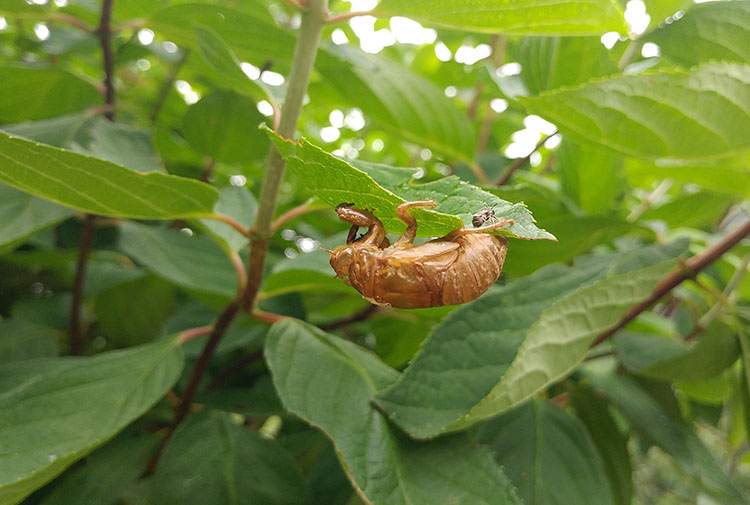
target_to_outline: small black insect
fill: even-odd
[[[472,225],[476,228],[483,226],[486,222],[497,222],[497,217],[494,211],[495,204],[491,207],[487,207],[487,206],[473,215],[472,218]]]

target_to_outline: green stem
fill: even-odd
[[[287,91],[277,132],[283,137],[291,139],[294,135],[316,56],[323,28],[327,19],[327,0],[308,0],[306,11],[302,13],[302,21],[295,49],[293,63],[289,77]],[[247,287],[242,300],[243,308],[248,311],[252,309],[261,281],[269,239],[272,233],[273,218],[276,212],[279,189],[284,175],[285,163],[276,147],[272,144],[266,160],[266,172],[262,185],[259,198],[258,212],[253,228],[253,235],[251,240]]]

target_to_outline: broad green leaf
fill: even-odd
[[[215,212],[227,215],[235,219],[247,229],[253,224],[257,211],[257,202],[253,194],[245,187],[235,187],[231,186],[219,189],[220,197],[214,208]],[[249,240],[235,229],[223,222],[215,220],[202,219],[200,222],[208,231],[212,235],[225,244],[229,251],[238,251],[248,244]]]
[[[257,100],[268,99],[270,96],[261,84],[250,79],[241,68],[241,63],[229,47],[219,35],[209,28],[196,25],[194,31],[200,54],[204,60],[216,74],[222,85],[241,93],[249,95]]]
[[[724,156],[750,148],[750,137],[744,134],[750,126],[750,66],[725,63],[701,65],[688,71],[674,71],[648,74],[619,76],[600,80],[576,87],[543,93],[537,97],[519,97],[529,110],[558,125],[563,133],[569,133],[631,156],[652,158],[691,159]]]
[[[59,354],[58,334],[55,329],[26,321],[16,321],[12,319],[0,320],[0,365],[37,358],[55,357]]]
[[[289,319],[272,325],[266,345],[266,357],[278,392],[285,407],[325,432],[332,440],[353,483],[372,505],[462,505],[519,504],[511,485],[489,453],[461,435],[446,437],[427,443],[416,442],[391,429],[386,419],[369,401],[376,390],[393,382],[399,374],[361,348],[302,322]]]
[[[37,121],[30,121],[13,124],[9,124],[0,126],[0,130],[4,131],[13,135],[57,147],[66,148],[70,147],[71,143],[82,130],[85,130],[88,124],[93,121],[92,117],[88,114],[84,113],[76,113]]]
[[[269,131],[271,137],[292,170],[316,196],[330,205],[335,206],[344,203],[353,203],[356,207],[370,209],[381,220],[388,231],[401,233],[406,225],[397,217],[396,207],[403,202],[430,199],[437,201],[437,210],[413,209],[413,214],[419,224],[417,231],[418,236],[441,236],[470,223],[472,215],[487,206],[494,207],[495,215],[501,219],[514,219],[514,224],[497,233],[521,238],[554,240],[554,236],[536,227],[529,211],[523,204],[511,204],[454,177],[449,177],[421,185],[405,182],[395,186],[386,186],[378,184],[373,176],[386,183],[404,180],[404,169],[371,164],[358,166],[369,171],[370,175],[341,159],[337,158],[305,140],[298,142],[285,140]]]
[[[151,137],[146,131],[133,129],[120,123],[116,123],[103,119],[99,119],[92,124],[91,131],[92,140],[88,148],[94,156],[139,172],[164,172],[162,165],[154,149]]]
[[[651,17],[650,25],[652,27],[664,22],[669,17],[681,10],[692,7],[693,2],[689,0],[644,0],[646,7],[647,14]]]
[[[175,302],[174,289],[169,283],[152,276],[144,276],[137,279],[114,286],[99,294],[94,301],[94,310],[99,330],[118,347],[127,347],[144,343],[154,339],[165,320],[173,310]]]
[[[206,96],[189,108],[183,119],[182,131],[186,139],[195,150],[204,155],[210,156],[213,160],[227,163],[248,162],[261,159],[267,154],[269,142],[267,137],[258,127],[266,118],[258,112],[255,102],[248,97],[229,90],[220,90]]]
[[[684,65],[691,66],[709,61],[729,61],[741,63],[750,63],[750,5],[745,1],[724,1],[696,5],[686,12],[684,17],[669,24],[665,24],[647,35],[643,40],[655,43],[660,47],[661,53]]]
[[[647,163],[641,163],[633,161],[626,164],[626,172],[632,185],[669,178],[684,183],[697,184],[708,190],[743,196],[750,194],[750,169],[743,167],[738,163],[732,162],[724,162],[716,165],[694,166],[663,166]]]
[[[612,31],[623,33],[627,32],[622,14],[616,2],[608,0],[588,0],[573,2],[562,0],[490,0],[479,3],[469,0],[384,0],[378,4],[373,14],[380,16],[405,16],[423,23],[476,32],[501,33],[505,35],[594,35]]]
[[[3,448],[0,458],[0,503],[15,504],[110,438],[141,415],[160,399],[179,377],[183,364],[182,351],[174,338],[147,345],[85,358],[52,358],[21,362],[0,367],[0,438]]]
[[[146,25],[181,46],[198,47],[200,43],[194,28],[208,29],[219,35],[234,52],[241,61],[248,61],[261,68],[266,62],[272,63],[274,71],[287,72],[295,46],[295,35],[290,31],[283,30],[277,26],[263,3],[259,2],[244,2],[245,8],[241,11],[225,6],[211,5],[204,3],[182,3],[168,6],[153,13],[147,21]]]
[[[609,411],[609,403],[589,388],[575,386],[571,393],[571,402],[579,419],[584,423],[590,434],[596,448],[601,456],[603,466],[608,478],[615,505],[631,505],[633,496],[633,486],[632,469],[629,452],[627,447],[628,439],[619,429]]]
[[[582,210],[589,214],[603,214],[610,210],[617,209],[619,201],[627,189],[622,169],[623,163],[621,158],[613,155],[610,152],[585,143],[577,143],[569,139],[565,139],[559,151],[559,159],[558,172],[560,176],[563,192],[569,196]]]
[[[525,37],[521,41],[517,50],[517,58],[523,69],[521,76],[530,94],[538,94],[543,91],[582,83],[594,78],[606,76],[617,72],[617,68],[610,58],[607,50],[601,42],[599,37]]]
[[[82,211],[101,215],[142,219],[167,219],[210,216],[219,193],[210,186],[195,180],[157,173],[138,173],[106,161],[10,136],[0,132],[0,181],[30,194]]]
[[[665,222],[670,228],[687,227],[699,228],[715,224],[724,214],[731,204],[735,201],[734,197],[725,194],[713,193],[705,192],[690,193],[677,196],[673,199],[661,205],[650,208],[641,215],[639,219],[644,221],[649,220],[660,220]]]
[[[510,409],[571,372],[586,356],[590,344],[602,332],[616,323],[628,309],[648,296],[656,283],[676,261],[668,259],[684,252],[685,242],[678,242],[669,246],[644,248],[621,256],[593,257],[572,269],[554,265],[510,284],[455,311],[436,327],[411,365],[397,383],[377,395],[376,400],[393,421],[413,436],[426,438],[461,429]]]
[[[736,334],[722,324],[716,324],[700,334],[692,346],[676,339],[638,333],[622,332],[614,338],[614,345],[620,359],[625,367],[632,372],[650,377],[671,381],[694,381],[708,379],[717,375],[730,366],[737,360],[740,350]]]
[[[13,245],[22,243],[24,239],[39,231],[52,226],[74,215],[74,211],[56,204],[35,197],[0,183],[0,250],[4,250]]]
[[[0,68],[0,80],[3,84],[3,99],[0,103],[0,124],[17,123],[55,117],[81,110],[90,106],[99,105],[104,101],[95,87],[70,73],[54,68],[37,68],[3,65]]]
[[[588,371],[586,375],[595,388],[603,390],[604,394],[647,439],[651,441],[668,453],[673,456],[684,472],[703,484],[708,489],[723,499],[722,503],[742,504],[746,502],[731,479],[727,476],[697,435],[687,426],[670,418],[662,407],[650,396],[640,389],[632,379],[599,372]]]
[[[155,274],[175,284],[190,290],[219,296],[226,299],[234,298],[237,290],[237,276],[229,259],[218,244],[206,236],[200,235],[189,236],[176,230],[155,227],[132,222],[125,222],[120,225],[120,250]]]
[[[614,505],[613,497],[604,470],[604,460],[597,451],[582,422],[549,402],[534,400],[507,413],[481,427],[478,437],[479,442],[488,445],[493,451],[498,462],[505,470],[511,480],[518,488],[518,493],[526,505],[555,505],[564,503],[586,505]]]
[[[213,411],[199,414],[189,419],[177,430],[167,446],[150,482],[152,502],[164,505],[306,505],[308,492],[304,482],[304,478],[297,464],[278,442],[264,438],[256,431],[250,429],[235,421],[228,414]]]
[[[338,46],[334,51],[319,54],[316,66],[326,82],[353,105],[361,108],[366,118],[370,118],[382,128],[404,139],[415,143],[451,158],[468,161],[473,160],[476,149],[476,134],[474,126],[460,109],[434,83],[391,60],[382,56],[371,55]]]
[[[65,474],[60,479],[50,493],[45,496],[39,505],[67,505],[73,503],[92,505],[113,505],[126,486],[130,485],[139,478],[147,462],[158,446],[158,438],[152,434],[140,436],[125,433],[92,453],[86,458],[86,464],[75,468]]]
[[[36,4],[31,4],[27,2],[19,2],[15,0],[0,0],[0,14],[5,14],[13,16],[36,17],[47,12],[47,6],[44,6]]]
[[[334,292],[353,293],[350,287],[335,278],[333,273],[325,273],[309,270],[296,270],[290,269],[272,273],[264,280],[260,297],[262,299],[283,295],[288,293],[310,291],[314,293]]]

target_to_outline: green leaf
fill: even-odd
[[[175,302],[174,291],[171,285],[160,279],[152,276],[144,276],[137,279],[117,285],[99,294],[94,301],[94,308],[99,330],[118,347],[127,347],[144,343],[154,339],[165,320],[173,310]]]
[[[506,35],[593,35],[613,31],[627,34],[627,29],[621,12],[616,2],[608,0],[588,0],[580,2],[571,2],[563,0],[491,0],[478,3],[467,0],[385,0],[379,3],[373,14],[380,16],[405,16],[423,23],[469,31],[495,33],[500,32]]]
[[[35,197],[0,183],[0,250],[6,250],[8,246],[19,245],[28,237],[39,231],[52,226],[74,215],[74,211]]]
[[[231,186],[219,189],[220,197],[214,208],[215,212],[227,215],[235,219],[248,230],[254,222],[257,211],[257,202],[253,194],[245,187],[237,187]],[[204,219],[199,222],[206,228],[209,233],[223,243],[229,251],[238,251],[248,244],[248,238],[240,233],[234,228],[223,222],[215,220]]]
[[[86,129],[89,123],[93,121],[90,115],[85,113],[77,113],[36,121],[30,121],[19,123],[0,126],[0,130],[2,130],[13,135],[57,147],[66,148],[70,147],[72,141],[81,131]]]
[[[106,161],[16,138],[0,132],[0,181],[28,193],[81,211],[108,216],[141,219],[168,219],[210,216],[219,193],[209,185],[190,179],[157,173],[138,173]]]
[[[594,388],[601,389],[613,405],[617,406],[632,424],[651,441],[668,453],[673,456],[684,472],[703,484],[708,489],[721,498],[724,503],[742,504],[746,503],[735,485],[725,473],[699,438],[689,427],[670,418],[658,403],[641,389],[629,378],[590,371],[586,374]]]
[[[398,373],[383,364],[367,351],[302,322],[289,319],[272,325],[266,345],[266,357],[278,392],[286,408],[323,430],[333,441],[350,478],[371,505],[445,505],[520,504],[509,481],[487,451],[474,445],[469,439],[461,435],[446,437],[427,443],[416,442],[391,429],[385,418],[370,402],[371,394],[397,379]]]
[[[152,434],[137,436],[125,433],[87,456],[86,464],[73,469],[60,478],[50,493],[45,496],[39,505],[66,505],[73,503],[92,505],[113,505],[126,486],[130,485],[138,479],[147,462],[158,446],[158,438]]]
[[[621,158],[612,155],[609,151],[600,149],[588,144],[577,143],[569,139],[565,139],[559,151],[559,159],[558,171],[561,180],[563,192],[569,196],[582,210],[589,214],[604,214],[609,210],[616,209],[621,198],[627,189],[622,171],[623,163]]]
[[[15,123],[50,118],[81,110],[88,107],[102,103],[102,97],[94,86],[67,72],[54,68],[38,68],[4,65],[0,67],[0,80],[3,84],[4,97],[0,105],[0,124]]]
[[[691,193],[680,195],[664,204],[647,209],[638,219],[643,220],[662,220],[671,228],[687,227],[698,228],[712,225],[718,222],[735,199],[730,195],[714,193],[704,192]]]
[[[664,166],[630,160],[626,165],[626,171],[632,186],[642,182],[659,181],[668,177],[679,182],[697,184],[708,190],[742,196],[750,194],[750,169],[746,168],[735,162],[701,166],[692,165],[686,166]]]
[[[609,403],[589,388],[575,386],[570,398],[577,415],[586,426],[599,453],[608,478],[615,505],[631,505],[633,496],[633,487],[632,468],[627,445],[628,439],[618,428],[609,411]]]
[[[58,335],[55,329],[30,322],[10,319],[0,320],[0,365],[31,359],[53,357],[59,355]]]
[[[164,172],[162,165],[154,149],[152,141],[148,132],[141,130],[136,130],[120,123],[114,123],[105,119],[99,119],[92,124],[91,131],[91,142],[88,148],[94,156],[139,172]]]
[[[237,285],[237,275],[225,253],[218,244],[206,236],[198,235],[189,236],[176,230],[160,228],[131,222],[125,222],[120,225],[120,250],[155,274],[177,285],[194,291],[216,295],[226,299],[231,299],[236,295]]]
[[[740,63],[750,63],[750,5],[744,1],[725,1],[696,5],[686,12],[683,18],[662,26],[645,37],[644,41],[656,43],[660,48],[662,54],[686,66],[691,66],[713,60],[730,61]]]
[[[739,356],[740,348],[736,334],[724,325],[714,324],[699,335],[693,346],[674,339],[638,333],[621,332],[614,339],[614,346],[621,361],[631,372],[654,378],[670,381],[694,381],[708,379],[717,375],[734,363]]]
[[[21,362],[0,367],[0,438],[3,442],[3,450],[0,456],[0,502],[11,505],[18,503],[34,490],[42,486],[73,463],[93,450],[141,415],[163,396],[178,378],[183,366],[182,352],[174,338],[139,347],[111,352],[88,358],[54,358]]]
[[[586,505],[613,505],[614,503],[604,469],[604,460],[596,450],[584,425],[576,418],[548,402],[533,400],[482,426],[478,436],[479,443],[490,445],[498,462],[506,471],[510,479],[518,488],[518,493],[526,505],[556,505],[562,503]]]
[[[569,133],[628,155],[653,158],[691,159],[724,156],[750,148],[750,137],[744,134],[750,127],[750,110],[746,105],[750,100],[750,66],[721,63],[703,65],[687,71],[675,71],[649,74],[621,76],[598,80],[581,86],[543,93],[537,97],[518,97],[528,110],[558,125],[563,133]]]
[[[283,30],[276,26],[265,5],[259,2],[244,2],[242,11],[223,6],[211,5],[204,3],[183,3],[169,6],[155,12],[146,23],[152,29],[181,46],[196,47],[200,44],[195,27],[204,30],[209,29],[218,34],[235,53],[241,61],[249,61],[260,67],[267,61],[273,62],[274,69],[281,72],[288,71],[295,44],[295,35],[290,31]]]
[[[307,505],[308,490],[304,484],[304,478],[297,464],[278,442],[264,438],[256,431],[252,430],[233,420],[229,415],[213,411],[193,416],[180,426],[166,447],[150,483],[152,503],[167,505],[223,505],[227,504],[246,505]]]
[[[393,421],[413,436],[425,438],[465,428],[479,421],[499,414],[521,403],[542,389],[570,373],[586,356],[590,344],[602,332],[616,323],[629,308],[650,295],[653,287],[675,262],[662,257],[673,257],[685,250],[685,241],[662,247],[650,247],[621,256],[595,257],[572,269],[554,265],[506,286],[455,311],[436,327],[411,365],[396,384],[377,395],[376,400]]]
[[[266,120],[258,111],[255,103],[252,99],[230,90],[220,90],[203,97],[199,102],[189,108],[183,119],[182,131],[186,139],[197,152],[209,156],[214,160],[227,163],[248,162],[261,159],[267,154],[269,142],[267,136],[257,127]]]
[[[487,206],[494,207],[495,215],[501,219],[514,219],[514,224],[497,233],[521,238],[554,240],[554,236],[536,227],[532,216],[524,204],[511,204],[454,177],[448,177],[430,183],[418,185],[405,182],[399,185],[382,187],[372,176],[389,183],[404,180],[404,169],[370,164],[358,164],[360,168],[367,169],[371,175],[303,140],[299,142],[285,140],[269,131],[271,137],[292,170],[316,196],[333,207],[341,203],[353,203],[356,207],[370,209],[381,220],[388,231],[399,233],[405,229],[405,225],[397,216],[395,207],[406,201],[432,199],[437,202],[437,210],[414,209],[413,214],[419,224],[417,231],[418,236],[441,236],[470,223],[472,215]]]
[[[593,78],[606,76],[617,72],[617,68],[610,58],[607,50],[601,42],[599,37],[524,37],[518,47],[517,59],[523,69],[521,76],[530,94],[537,94],[544,91],[585,82]]]
[[[474,126],[460,109],[434,83],[387,58],[337,46],[329,52],[321,52],[315,66],[328,84],[353,105],[361,108],[366,118],[370,118],[382,128],[395,134],[399,137],[431,149],[448,157],[468,161],[474,160],[477,137]]]
[[[681,10],[691,8],[696,4],[687,0],[643,0],[646,6],[646,10],[651,19],[650,26],[652,27],[664,22],[669,17]]]

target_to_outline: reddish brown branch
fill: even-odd
[[[319,326],[323,331],[331,331],[338,328],[349,325],[356,322],[363,321],[380,311],[381,307],[371,304],[368,305],[368,306],[354,313],[348,317],[327,323]]]
[[[750,219],[736,228],[719,241],[701,253],[690,258],[669,274],[657,284],[649,298],[631,308],[616,325],[603,333],[594,341],[591,347],[595,347],[609,338],[667,293],[686,280],[696,277],[698,273],[718,259],[750,234]]]
[[[514,172],[526,164],[529,160],[534,152],[538,151],[548,139],[558,133],[556,131],[542,138],[528,155],[522,158],[517,159],[509,165],[506,169],[493,183],[494,186],[499,186],[508,182]]]
[[[77,261],[73,287],[70,320],[70,351],[72,355],[80,355],[82,350],[81,309],[86,270],[86,266],[94,235],[96,216],[87,213],[84,221],[83,230]]]
[[[98,35],[103,56],[105,99],[105,103],[113,109],[103,113],[109,120],[114,120],[115,93],[114,84],[114,57],[111,46],[111,38],[112,32],[110,27],[113,0],[103,0],[99,26],[96,28],[96,34]]]
[[[157,450],[149,461],[143,473],[147,475],[153,472],[166,445],[176,429],[190,411],[190,407],[197,392],[200,381],[208,366],[215,350],[223,335],[231,324],[239,310],[239,305],[237,301],[232,301],[223,311],[214,325],[207,342],[197,361],[183,393],[174,418],[168,429]]]

